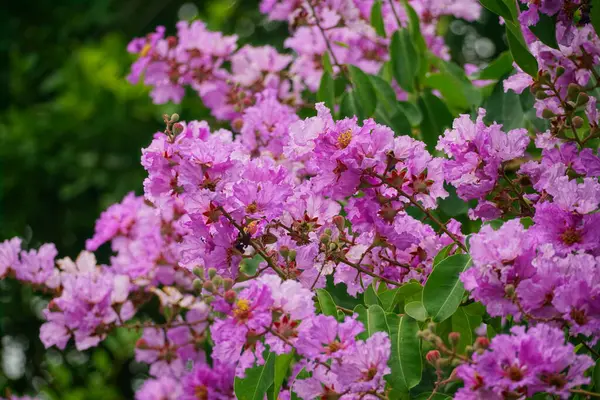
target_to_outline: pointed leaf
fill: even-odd
[[[377,105],[377,98],[375,90],[368,75],[366,74],[360,69],[352,65],[348,65],[348,68],[351,80],[354,87],[354,92],[359,105],[363,112],[364,117],[363,118],[372,116]]]
[[[371,24],[374,28],[377,34],[382,37],[386,37],[386,33],[383,19],[382,15],[381,2],[380,0],[376,0],[373,4],[371,11]]]
[[[279,355],[275,358],[274,372],[273,393],[273,399],[277,399],[283,382],[287,376],[290,365],[294,355],[294,349],[290,353]]]
[[[536,37],[545,44],[555,49],[559,49],[558,43],[556,37],[556,17],[551,17],[541,12],[539,14],[539,19],[538,23],[534,26],[530,26],[529,28]]]
[[[316,289],[317,298],[322,312],[325,316],[326,315],[337,317],[337,309],[333,299],[327,291],[323,289]]]
[[[328,73],[332,76],[333,76],[333,69],[328,51],[327,51],[323,53],[322,60],[323,67],[324,71]]]
[[[420,340],[417,335],[419,328],[417,321],[408,316],[399,317],[394,314],[388,314],[387,319],[392,341],[392,353],[388,364],[393,372],[385,377],[385,378],[395,390],[403,392],[415,386],[420,382],[422,373],[421,345]]]
[[[386,319],[384,310],[378,305],[372,305],[367,310],[367,326],[365,326],[369,337],[373,335],[376,332],[388,332],[388,328],[386,323]]]
[[[263,400],[266,392],[273,383],[275,368],[274,369],[276,354],[269,352],[265,359],[264,365],[254,367],[246,370],[244,379],[236,377],[234,383],[234,390],[237,399],[244,400]]]
[[[415,301],[405,304],[405,313],[416,320],[421,322],[425,321],[428,317],[427,311],[425,309],[421,301]]]
[[[376,305],[380,305],[380,302],[378,297],[373,287],[373,283],[367,287],[367,288],[364,294],[364,301],[366,306]]]
[[[423,290],[423,303],[428,313],[434,321],[439,322],[443,321],[451,316],[457,309],[461,301],[465,291],[462,283],[458,276],[469,267],[471,263],[471,257],[466,254],[457,254],[449,257],[437,264],[430,275]]]
[[[513,17],[508,7],[500,0],[480,0],[480,3],[487,9],[509,21],[513,21]]]
[[[453,120],[453,116],[444,102],[434,95],[430,91],[426,91],[419,99],[419,106],[423,115],[423,119],[421,125],[421,138],[427,145],[429,151],[434,152],[440,135],[442,135],[445,129],[452,125]]]
[[[509,74],[513,69],[513,59],[511,54],[507,51],[502,53],[494,60],[488,65],[477,73],[475,77],[476,79],[487,80],[497,80],[501,79],[504,75]]]
[[[525,44],[521,42],[515,34],[514,29],[510,29],[510,23],[507,23],[506,35],[511,53],[515,61],[523,71],[535,78],[538,73],[538,64],[536,59],[528,50]]]
[[[473,328],[470,323],[468,316],[462,307],[459,307],[456,311],[451,317],[452,329],[453,332],[457,332],[460,334],[460,338],[459,342],[457,346],[457,351],[460,353],[464,353],[466,346],[473,343]]]
[[[414,81],[419,69],[419,64],[415,61],[418,60],[416,51],[410,34],[407,29],[402,29],[393,33],[390,49],[393,73],[396,80],[403,89],[409,92],[414,92],[415,88]]]
[[[324,102],[327,107],[331,110],[334,110],[335,102],[335,84],[333,79],[328,72],[323,72],[321,80],[320,85],[317,92],[317,102]]]

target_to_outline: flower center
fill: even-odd
[[[352,139],[352,132],[351,130],[347,130],[343,132],[338,136],[338,145],[340,149],[344,149],[348,146]]]
[[[511,365],[508,369],[504,370],[509,378],[513,381],[517,382],[522,380],[524,376],[524,373],[522,369],[517,365]]]
[[[573,228],[569,228],[563,232],[561,236],[561,239],[565,244],[570,245],[576,244],[581,242],[581,233],[577,230]]]
[[[208,398],[208,390],[205,385],[200,385],[195,387],[194,392],[195,398],[199,400],[207,400]]]
[[[585,325],[588,321],[588,319],[585,313],[585,312],[586,311],[573,309],[570,314],[570,315],[574,322],[575,322],[579,325]]]
[[[250,312],[250,304],[249,300],[245,299],[241,299],[239,300],[238,300],[235,307],[233,311],[234,316],[238,319],[240,320],[244,320],[248,319]]]

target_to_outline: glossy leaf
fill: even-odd
[[[528,50],[526,46],[515,33],[514,28],[510,29],[510,23],[507,23],[506,35],[511,53],[518,66],[525,72],[533,77],[537,77],[538,71],[538,64],[535,58]]]
[[[373,285],[374,284],[370,284],[367,288],[364,294],[364,301],[365,305],[369,306],[374,305],[380,305],[380,302],[378,296],[375,291]]]
[[[367,323],[365,327],[369,337],[373,335],[376,332],[388,332],[388,329],[386,321],[385,311],[378,305],[374,305],[367,308]]]
[[[294,355],[294,350],[291,352],[286,354],[278,355],[275,360],[274,370],[273,393],[273,399],[277,399],[283,382],[287,376],[290,365]]]
[[[592,6],[590,12],[590,17],[591,23],[595,30],[596,34],[600,36],[600,2],[597,1],[599,0],[591,0],[591,4]]]
[[[530,26],[529,28],[533,34],[545,44],[555,49],[560,49],[556,37],[556,17],[551,17],[541,12],[539,14],[539,19],[538,23],[534,26]]]
[[[451,244],[446,246],[440,250],[436,256],[434,257],[433,266],[434,267],[449,256],[449,254],[455,246],[455,245],[456,244],[452,243]]]
[[[328,73],[333,76],[334,73],[329,53],[327,51],[323,53],[322,60],[323,67],[324,71]]]
[[[331,110],[334,110],[335,102],[335,85],[334,81],[332,77],[327,71],[322,74],[320,85],[317,92],[317,102],[324,102],[327,107]]]
[[[461,82],[450,74],[436,73],[431,73],[425,79],[424,84],[433,89],[437,89],[442,95],[449,105],[462,110],[468,108],[469,103],[461,87]]]
[[[269,352],[265,359],[264,365],[254,367],[246,370],[244,379],[236,377],[234,383],[234,391],[237,399],[244,400],[263,400],[267,391],[274,381],[276,354]]]
[[[400,108],[401,108],[412,126],[415,127],[419,126],[421,123],[423,118],[423,114],[418,106],[410,102],[400,101],[398,104]]]
[[[510,10],[502,0],[480,0],[480,3],[486,8],[496,14],[504,18],[505,20],[512,21],[513,17]]]
[[[499,80],[509,73],[513,70],[513,59],[511,54],[508,50],[502,53],[494,60],[488,65],[479,71],[476,75],[476,79],[487,80]]]
[[[422,322],[426,320],[428,317],[427,311],[425,309],[421,301],[413,301],[406,304],[404,309],[406,314],[415,319]]]
[[[445,129],[451,126],[454,118],[445,103],[429,91],[425,91],[419,99],[418,103],[422,113],[423,117],[421,124],[421,133],[422,139],[427,145],[429,151],[433,152],[438,141],[440,135],[442,135]]]
[[[318,300],[322,313],[326,315],[337,317],[337,309],[333,299],[327,291],[323,289],[317,289],[316,291]]]
[[[414,299],[420,299],[423,288],[418,282],[409,282],[401,286],[401,287],[390,290],[380,295],[380,299],[383,307],[386,311],[391,312],[399,303],[403,309],[404,308],[404,304],[411,301]]]
[[[347,117],[357,116],[359,120],[364,120],[365,116],[360,107],[356,98],[355,94],[351,91],[343,94],[340,103],[340,118]]]
[[[409,31],[406,29],[402,29],[393,33],[390,48],[390,54],[392,63],[393,75],[400,86],[405,90],[409,92],[415,92],[415,86],[414,81],[419,69],[417,53]]]
[[[364,305],[360,304],[353,309],[353,313],[357,314],[357,320],[361,322],[365,328],[365,331],[356,336],[359,340],[364,340],[368,338],[368,328],[367,330],[368,322],[367,309]]]
[[[382,37],[386,37],[385,27],[382,15],[381,2],[380,0],[376,0],[373,4],[371,11],[371,24],[374,28],[377,34]]]
[[[387,319],[390,330],[390,336],[392,340],[392,352],[389,363],[392,373],[385,377],[392,387],[401,392],[414,387],[420,382],[422,373],[421,345],[420,340],[417,335],[419,328],[417,321],[408,316],[399,317],[394,314],[388,314]]]
[[[465,291],[462,283],[458,276],[469,267],[471,263],[471,257],[466,254],[457,254],[449,257],[437,264],[430,275],[423,290],[423,303],[428,313],[434,321],[439,322],[443,321],[451,316],[457,309],[461,301]]]
[[[459,342],[457,346],[457,351],[460,353],[464,353],[466,346],[473,343],[473,328],[470,323],[470,319],[462,307],[459,307],[456,311],[451,317],[452,329],[453,332],[457,332],[460,334],[460,338]]]
[[[354,91],[358,103],[363,112],[364,117],[363,118],[372,116],[377,105],[377,98],[375,90],[367,74],[355,66],[349,65],[348,68],[351,80],[354,87]]]

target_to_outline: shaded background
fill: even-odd
[[[142,148],[149,143],[154,132],[163,129],[162,114],[177,112],[185,119],[211,119],[197,98],[190,93],[181,105],[152,105],[145,87],[129,85],[125,80],[132,58],[124,48],[131,38],[144,35],[163,24],[171,34],[178,19],[201,18],[211,29],[238,34],[241,43],[270,44],[281,49],[288,30],[284,24],[268,22],[259,12],[257,0],[206,0],[202,1],[134,0],[125,2],[114,0],[30,0],[18,2],[5,2],[0,8],[0,241],[16,235],[23,237],[27,246],[35,247],[45,242],[55,242],[61,256],[75,257],[93,232],[94,222],[101,211],[133,190],[140,195],[145,174],[139,162]],[[132,361],[132,344],[137,338],[135,332],[118,331],[96,349],[80,353],[73,349],[45,351],[38,338],[41,312],[47,301],[14,281],[0,281],[0,397],[9,391],[17,394],[41,392],[54,399],[131,399],[134,390],[147,375],[145,367]],[[498,21],[485,12],[479,22],[472,24],[447,18],[442,24],[454,61],[483,64],[506,48]],[[107,261],[108,254],[98,254],[101,261]]]

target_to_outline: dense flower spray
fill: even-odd
[[[141,162],[148,174],[143,183],[143,197],[130,194],[100,215],[94,234],[76,260],[59,259],[52,243],[30,250],[18,237],[0,243],[0,277],[17,279],[51,296],[39,336],[46,347],[66,348],[72,339],[78,351],[96,346],[118,327],[139,332],[134,359],[148,365],[148,378],[136,392],[136,399],[230,399],[252,390],[259,399],[388,399],[445,395],[460,399],[523,399],[542,392],[565,399],[572,395],[600,397],[591,383],[590,368],[599,357],[600,317],[600,158],[597,152],[599,134],[596,98],[600,44],[585,2],[525,2],[520,13],[508,3],[501,6],[517,71],[497,86],[509,92],[530,93],[537,124],[509,129],[489,119],[494,109],[469,109],[436,78],[453,83],[470,100],[482,96],[498,64],[469,75],[449,61],[449,53],[436,27],[446,15],[471,21],[479,18],[479,4],[469,1],[334,1],[262,0],[260,10],[271,20],[288,22],[291,33],[283,45],[293,53],[282,54],[272,47],[238,46],[236,37],[209,31],[202,21],[178,23],[176,36],[167,36],[165,27],[131,42],[127,50],[138,55],[128,80],[149,85],[154,103],[180,102],[188,86],[195,90],[216,119],[230,122],[232,130],[212,129],[207,121],[179,121],[179,115],[164,115],[165,126],[142,151]],[[98,265],[92,252],[109,243],[113,255],[107,265]],[[554,41],[539,33],[538,21],[555,23]],[[155,298],[161,306],[151,318],[144,310]],[[458,115],[454,122],[437,123],[443,113]],[[400,62],[413,54],[417,68]]]

